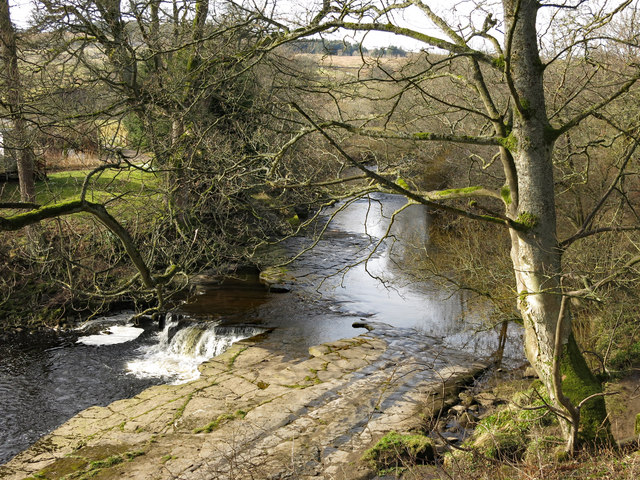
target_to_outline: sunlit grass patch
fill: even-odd
[[[92,176],[87,190],[86,199],[93,202],[106,203],[119,214],[129,215],[134,213],[138,208],[149,207],[162,202],[161,188],[162,180],[157,173],[133,169],[108,169]],[[36,202],[41,205],[47,205],[79,198],[87,175],[92,170],[79,170],[58,172],[48,174],[47,179],[36,183]],[[0,200],[8,202],[19,201],[20,197],[18,185],[14,183],[8,183],[0,186]]]

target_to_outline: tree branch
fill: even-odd
[[[560,365],[560,361],[562,354],[562,328],[564,320],[566,307],[567,296],[563,295],[556,325],[554,349],[552,367],[552,379],[554,388],[558,402],[568,411],[570,418],[570,427],[571,431],[567,443],[567,452],[572,454],[577,442],[577,435],[580,419],[580,409],[575,407],[569,398],[563,394]]]
[[[581,123],[585,119],[609,104],[614,100],[625,93],[627,93],[630,89],[640,78],[640,68],[638,68],[638,72],[634,75],[614,93],[607,98],[578,114],[564,124],[550,132],[550,139],[556,139],[561,135]]]
[[[580,290],[569,292],[567,295],[578,297],[579,296],[593,296],[597,290],[613,282],[616,278],[625,273],[640,262],[640,255],[636,256],[628,261],[621,267],[603,279],[599,281],[592,286]]]
[[[333,28],[343,28],[355,31],[378,31],[392,33],[417,40],[425,44],[457,55],[468,56],[476,59],[496,69],[495,60],[493,56],[466,46],[458,45],[408,28],[402,27],[389,23],[360,23],[333,21],[321,25],[325,30]]]
[[[354,166],[362,171],[369,177],[376,181],[379,185],[383,186],[412,200],[417,203],[425,205],[437,210],[446,211],[450,213],[472,219],[502,225],[517,230],[525,230],[527,227],[508,218],[485,215],[478,215],[468,211],[437,203],[411,191],[386,178],[379,174],[368,169],[350,155],[316,122],[297,104],[294,101],[291,105],[312,125],[318,130],[340,154],[344,158]]]
[[[623,176],[626,168],[638,146],[638,142],[636,140],[625,156],[616,176],[607,190],[602,196],[590,213],[586,218],[578,231],[569,238],[559,243],[559,247],[563,250],[577,240],[597,233],[615,230],[601,229],[587,230],[592,223],[597,213],[602,207],[607,199],[611,194],[615,190],[616,186]]]
[[[456,143],[480,145],[497,146],[501,145],[500,139],[494,136],[488,137],[479,137],[468,135],[462,135],[444,134],[429,132],[416,132],[412,133],[396,132],[385,130],[380,130],[369,128],[356,127],[345,122],[331,121],[322,123],[319,125],[338,127],[356,134],[373,138],[424,141],[435,141]],[[318,127],[319,132],[321,127]]]
[[[520,96],[515,86],[511,72],[511,52],[512,44],[521,4],[521,0],[517,0],[512,23],[509,27],[506,38],[505,54],[504,57],[505,63],[504,72],[509,90],[514,102],[514,104],[519,113],[524,116],[526,112],[524,110],[521,104]]]
[[[0,217],[0,231],[15,231],[30,225],[36,224],[43,220],[79,213],[88,213],[94,216],[113,233],[120,239],[129,257],[139,272],[145,287],[153,290],[161,283],[166,283],[176,272],[170,271],[155,279],[151,274],[143,258],[127,230],[112,216],[108,212],[103,205],[79,199],[47,206],[8,217]]]

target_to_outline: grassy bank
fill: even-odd
[[[136,198],[147,199],[158,194],[157,190],[161,180],[157,174],[136,169],[121,170],[117,169],[107,169],[91,179],[87,199],[96,202],[106,201],[116,198],[125,198],[130,201]],[[91,170],[78,170],[51,173],[47,175],[47,179],[36,182],[36,202],[41,205],[48,205],[53,203],[77,198],[80,194],[86,177]],[[20,195],[17,183],[0,184],[0,202],[14,202],[19,201]]]

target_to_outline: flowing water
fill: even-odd
[[[131,397],[150,386],[165,383],[183,383],[198,377],[197,365],[225,350],[232,342],[261,333],[264,329],[253,327],[223,327],[212,324],[184,322],[169,319],[162,331],[152,327],[142,329],[126,323],[131,314],[124,314],[94,321],[89,328],[98,332],[86,335],[81,331],[30,339],[23,342],[0,346],[0,465],[80,411],[94,405],[106,405],[118,399]]]
[[[222,353],[230,346],[237,341],[263,333],[264,329],[253,326],[231,326],[227,327],[203,322],[192,323],[180,329],[180,322],[174,318],[169,318],[163,330],[157,334],[157,343],[141,347],[137,352],[137,357],[126,364],[127,371],[138,378],[161,378],[169,380],[173,383],[182,383],[199,378],[198,366],[205,361]]]
[[[406,207],[404,198],[388,195],[376,195],[336,205],[324,218],[332,220],[322,239],[310,250],[285,268],[286,282],[293,286],[290,294],[273,294],[266,291],[255,276],[248,275],[239,282],[204,289],[179,315],[169,316],[161,329],[156,326],[139,327],[128,324],[128,313],[93,321],[82,330],[0,346],[0,465],[78,412],[92,405],[106,405],[117,399],[131,397],[149,386],[162,383],[181,383],[197,378],[199,364],[223,351],[235,341],[269,331],[260,344],[290,356],[306,356],[308,346],[360,334],[364,329],[354,329],[351,323],[364,319],[417,329],[429,335],[441,337],[450,345],[485,356],[497,349],[497,333],[482,324],[488,313],[486,306],[476,304],[459,292],[445,291],[426,282],[416,282],[403,273],[403,266],[428,249],[429,216],[423,207],[415,205]],[[301,237],[288,240],[279,253],[300,252],[313,241],[309,238]],[[508,358],[521,360],[519,332],[513,329],[505,354]]]
[[[401,327],[412,327],[428,335],[443,338],[448,345],[484,356],[494,353],[498,346],[498,336],[494,328],[487,329],[485,322],[490,313],[490,307],[457,290],[446,290],[441,286],[425,281],[417,281],[404,272],[406,265],[421,258],[429,251],[429,239],[430,219],[426,208],[420,205],[407,206],[405,197],[381,194],[338,205],[326,214],[333,217],[323,239],[311,250],[287,267],[294,286],[294,292],[299,298],[297,315],[277,315],[278,303],[270,302],[265,308],[277,309],[270,314],[271,321],[277,328],[271,338],[276,338],[279,333],[286,332],[285,339],[277,339],[301,348],[331,340],[355,335],[365,330],[353,330],[351,323],[365,318]],[[523,357],[519,330],[513,326],[505,351],[505,357],[519,360]],[[310,239],[295,238],[288,247],[288,251],[299,251],[310,244]],[[318,315],[322,316],[322,321],[318,322]]]

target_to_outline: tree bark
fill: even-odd
[[[11,123],[11,130],[6,137],[5,151],[9,151],[16,157],[21,197],[22,202],[35,202],[35,165],[33,153],[31,147],[23,109],[23,94],[18,62],[16,35],[10,16],[10,9],[8,0],[0,0],[0,37],[2,57],[4,69],[4,84],[6,91],[6,103],[10,113]]]
[[[553,370],[557,321],[565,322],[559,330],[561,351],[560,365],[562,376],[562,388],[566,396],[576,405],[583,399],[601,391],[601,386],[589,369],[572,335],[571,315],[568,311],[559,319],[562,294],[560,282],[562,273],[561,254],[557,239],[554,179],[552,157],[554,141],[547,115],[543,85],[543,67],[539,57],[536,28],[536,17],[539,4],[538,0],[503,0],[507,24],[507,48],[509,75],[512,82],[512,95],[517,104],[512,134],[518,144],[514,155],[518,184],[517,220],[529,227],[524,231],[511,230],[512,249],[511,253],[518,293],[518,306],[524,321],[526,355],[545,385],[555,406],[563,410],[553,383]],[[596,438],[599,429],[606,425],[606,413],[602,397],[596,397],[582,409],[581,437],[587,441]],[[562,421],[565,435],[569,435],[570,425]]]

